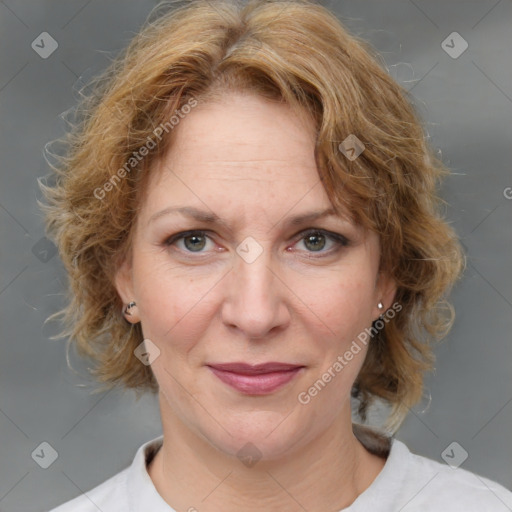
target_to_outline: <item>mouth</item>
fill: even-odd
[[[300,365],[270,362],[256,365],[252,365],[245,363],[227,363],[211,364],[206,365],[219,380],[240,392],[245,394],[256,395],[263,395],[271,393],[281,388],[296,377],[305,366]]]

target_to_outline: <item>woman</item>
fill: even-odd
[[[423,373],[433,366],[431,340],[442,337],[454,318],[445,298],[462,270],[462,257],[457,238],[440,215],[436,187],[445,170],[425,142],[422,128],[403,89],[383,70],[368,45],[348,34],[332,14],[309,1],[255,1],[247,3],[194,1],[161,17],[141,32],[84,105],[83,121],[70,136],[68,153],[57,168],[56,185],[46,188],[48,224],[70,277],[71,299],[64,312],[68,335],[81,352],[97,362],[93,375],[106,385],[158,392],[163,435],[140,446],[130,467],[54,511],[202,511],[261,510],[314,511],[511,510],[512,492],[486,478],[415,455],[389,433],[352,422],[352,397],[362,421],[375,398],[391,406],[386,430],[395,432],[410,407],[422,397]]]

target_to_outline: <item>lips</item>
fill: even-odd
[[[301,370],[304,366],[294,364],[273,362],[252,365],[245,363],[238,362],[234,363],[218,363],[207,365],[214,375],[219,378],[222,382],[242,393],[246,394],[261,395],[270,393],[282,387],[293,379]]]
[[[287,371],[299,368],[301,365],[273,362],[264,363],[255,365],[251,365],[246,363],[237,362],[235,363],[221,363],[208,365],[211,367],[222,371],[226,371],[246,375],[253,375],[276,372]]]

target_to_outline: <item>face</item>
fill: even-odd
[[[389,308],[394,291],[391,281],[379,273],[379,241],[376,233],[367,233],[345,217],[335,215],[298,220],[300,216],[332,209],[319,178],[314,158],[314,125],[298,119],[289,107],[249,95],[230,95],[220,102],[199,105],[184,118],[175,130],[176,139],[170,151],[154,166],[144,202],[138,215],[131,254],[116,277],[118,291],[125,304],[135,299],[137,306],[130,321],[141,322],[144,335],[161,351],[151,366],[160,387],[163,424],[184,428],[224,452],[235,455],[247,442],[253,443],[268,460],[291,452],[343,422],[350,429],[350,390],[366,355],[366,345],[338,371],[332,369],[358,336],[380,315],[379,301]],[[271,362],[285,363],[299,369],[251,376],[216,370],[216,364],[237,362],[253,365]],[[330,369],[331,378],[314,396],[307,392]],[[190,216],[200,210],[202,218]]]

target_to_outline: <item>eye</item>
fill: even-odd
[[[340,234],[329,232],[322,229],[312,229],[301,233],[298,241],[303,243],[307,250],[307,252],[314,253],[319,253],[322,255],[335,253],[340,249],[348,245],[349,241],[346,237]],[[325,251],[323,250],[329,242],[331,243],[331,248]]]
[[[174,244],[179,241],[183,241],[185,248],[185,252],[190,252],[197,253],[201,252],[203,248],[207,245],[207,240],[210,240],[204,231],[193,230],[193,231],[182,232],[172,236],[166,240],[165,244],[170,246]]]

